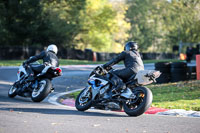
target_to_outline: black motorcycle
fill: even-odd
[[[114,76],[112,72],[113,70],[112,68],[108,70],[105,69],[100,66],[97,66],[91,73],[88,80],[88,84],[85,89],[83,89],[77,97],[75,103],[76,108],[80,111],[84,111],[90,108],[90,107],[94,107],[100,109],[121,110],[123,109],[128,116],[138,116],[144,113],[150,106],[152,102],[152,98],[153,98],[151,90],[149,88],[142,86],[145,85],[149,84],[156,81],[154,80],[159,77],[161,73],[159,71],[151,70],[142,70],[137,73],[137,74],[132,76],[129,80],[125,82],[126,86],[126,89],[122,90],[120,91],[122,92],[117,92],[113,91],[114,85],[114,84],[111,79]]]
[[[31,81],[29,80],[28,79],[26,68],[25,66],[21,65],[18,70],[17,75],[18,78],[11,87],[8,92],[8,96],[11,98],[15,97],[17,95],[24,97],[31,97],[32,101],[36,102],[40,102],[47,97],[49,93],[53,92],[54,89],[52,85],[51,80],[56,77],[61,76],[62,72],[61,68],[57,67],[53,67],[49,65],[45,66],[46,67],[42,70],[35,70],[33,69],[35,77],[34,76],[34,80]],[[34,66],[41,65],[37,62],[29,64],[32,66]]]

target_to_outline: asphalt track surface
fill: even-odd
[[[75,109],[76,108],[64,106],[59,106],[49,103],[48,99],[54,95],[59,93],[73,90],[83,88],[90,72],[94,66],[68,66],[63,68],[63,76],[58,78],[53,81],[56,91],[48,97],[41,103],[36,103],[32,102],[29,98],[15,97],[14,99],[8,98],[7,93],[11,83],[15,81],[16,79],[17,68],[0,68],[0,133],[57,133],[123,133],[200,133],[200,118],[186,117],[165,116],[161,115],[149,115],[145,114],[138,117],[129,117],[123,112],[115,112],[99,110],[95,110],[91,109],[85,112],[80,112]]]

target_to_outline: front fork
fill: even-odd
[[[83,96],[88,97],[85,95],[88,95],[88,91],[92,92],[91,91],[90,88],[91,90],[91,86],[89,85],[87,85],[83,93]]]

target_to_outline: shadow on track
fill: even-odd
[[[20,112],[36,113],[46,114],[59,115],[77,115],[90,116],[105,117],[128,117],[128,116],[124,114],[124,115],[113,114],[112,112],[112,114],[108,112],[109,113],[105,112],[107,113],[95,112],[91,112],[89,111],[83,112],[75,110],[63,109],[56,109],[40,108],[0,108],[0,110],[7,111],[11,111],[9,110]]]

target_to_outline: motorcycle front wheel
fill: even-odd
[[[17,88],[15,84],[15,82],[10,88],[8,92],[8,96],[11,98],[14,98],[17,94]]]
[[[81,91],[77,97],[75,102],[75,106],[78,111],[84,111],[90,108],[92,104],[92,94],[90,90],[90,87],[92,86],[89,86],[87,87]]]
[[[151,105],[153,97],[152,93],[150,89],[145,87],[137,87],[132,90],[132,91],[135,96],[135,98],[133,99],[128,99],[125,103],[124,101],[123,106],[125,113],[129,115],[130,116],[138,116],[143,114]]]
[[[39,84],[37,88],[33,89],[33,91],[31,95],[31,97],[32,101],[36,102],[40,102],[47,97],[47,95],[51,92],[52,84],[50,80],[48,79],[44,79],[40,80],[38,84]]]

